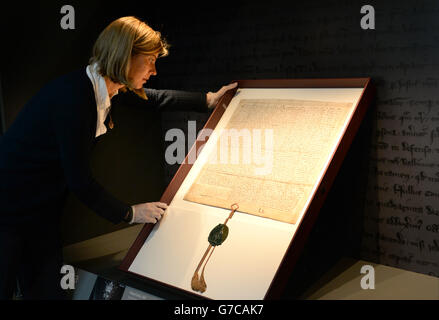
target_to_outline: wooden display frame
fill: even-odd
[[[320,184],[292,238],[279,267],[264,298],[269,299],[275,299],[280,297],[294,266],[300,255],[314,223],[347,153],[350,146],[375,95],[375,90],[370,78],[344,78],[340,79],[281,79],[259,80],[238,80],[238,87],[226,93],[219,102],[205,125],[203,129],[210,129],[214,130],[238,89],[257,88],[265,88],[269,89],[280,88],[361,88],[362,92],[354,109],[351,120],[348,125],[331,160],[326,172]],[[123,261],[119,269],[132,275],[159,285],[179,291],[195,298],[207,298],[194,292],[190,292],[156,280],[138,275],[129,271],[130,267],[155,225],[151,224],[145,224]],[[179,168],[159,201],[170,204],[193,165],[187,162],[188,158],[193,160],[198,151],[207,141],[196,141],[186,157],[185,161]]]

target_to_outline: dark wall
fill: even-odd
[[[3,135],[3,134],[6,129],[5,121],[4,108],[3,96],[1,80],[1,73],[0,75],[0,136]]]
[[[59,26],[61,2],[29,3],[24,11],[19,5],[7,13],[7,21],[13,22],[13,28],[9,25],[3,41],[10,46],[5,50],[7,65],[2,66],[6,120],[8,127],[24,103],[48,80],[77,67],[86,65],[93,42],[101,30],[113,19],[126,15],[136,15],[144,19],[164,34],[172,45],[170,56],[160,60],[157,65],[159,75],[149,85],[153,87],[206,91],[214,90],[235,79],[333,77],[372,77],[377,88],[376,112],[372,116],[372,133],[367,138],[372,146],[365,153],[370,166],[357,174],[366,174],[368,181],[354,190],[359,203],[367,203],[350,214],[364,217],[360,255],[364,259],[439,277],[439,195],[437,189],[439,170],[438,122],[439,118],[438,74],[439,38],[439,3],[433,0],[392,2],[388,1],[317,0],[313,1],[242,1],[213,3],[206,2],[165,2],[113,3],[105,1],[85,2],[70,2],[76,8],[77,30],[63,31]],[[145,198],[152,198],[160,194],[156,185],[167,185],[178,166],[164,166],[162,135],[167,129],[178,127],[186,129],[188,119],[197,118],[200,129],[207,116],[189,113],[167,114],[162,115],[162,130],[154,147],[156,158],[147,160],[166,170],[161,177],[147,183],[152,186]],[[376,30],[362,30],[360,26],[360,7],[365,4],[373,5],[376,12]],[[123,141],[132,133],[127,132],[104,148],[112,158],[111,148],[125,147]],[[112,166],[118,170],[120,180],[124,177],[126,163],[116,162]],[[112,229],[102,221],[96,221],[96,228],[103,231]],[[114,190],[124,197],[129,197],[119,186],[128,184],[115,183]],[[112,180],[105,175],[111,168],[101,167],[106,184]],[[86,219],[98,219],[90,214]],[[81,207],[79,212],[87,212]]]

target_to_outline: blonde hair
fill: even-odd
[[[143,99],[148,100],[143,89],[137,89],[133,88],[128,78],[128,75],[131,61],[131,57],[137,54],[152,55],[157,55],[161,57],[168,55],[168,51],[169,45],[162,37],[160,32],[155,31],[144,22],[133,16],[128,16],[117,19],[107,26],[101,33],[95,43],[92,52],[92,56],[89,61],[90,64],[97,63],[98,71],[103,77],[106,76],[114,82],[126,85],[127,88],[135,93]],[[126,88],[120,90],[125,92]]]

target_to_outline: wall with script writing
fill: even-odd
[[[373,133],[370,137],[369,168],[364,205],[357,214],[363,217],[362,241],[360,254],[363,259],[439,277],[439,59],[439,5],[438,1],[397,2],[368,1],[375,9],[375,30],[362,30],[360,23],[362,16],[360,10],[364,2],[335,0],[330,1],[302,1],[288,4],[272,2],[258,4],[253,1],[242,2],[229,6],[219,4],[214,8],[201,4],[195,7],[177,6],[171,13],[156,7],[156,20],[162,21],[162,31],[172,45],[170,56],[159,62],[160,85],[167,88],[180,88],[213,91],[235,79],[346,77],[372,77],[377,89],[376,109],[373,115]],[[183,121],[164,117],[164,127],[188,126]],[[172,177],[176,167],[168,167],[168,180]]]

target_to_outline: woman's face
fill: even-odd
[[[135,89],[141,89],[143,86],[149,79],[151,75],[157,75],[156,66],[155,68],[155,63],[157,59],[157,55],[152,55],[136,54],[131,59],[131,63],[129,72],[128,76],[130,81],[132,85]]]

